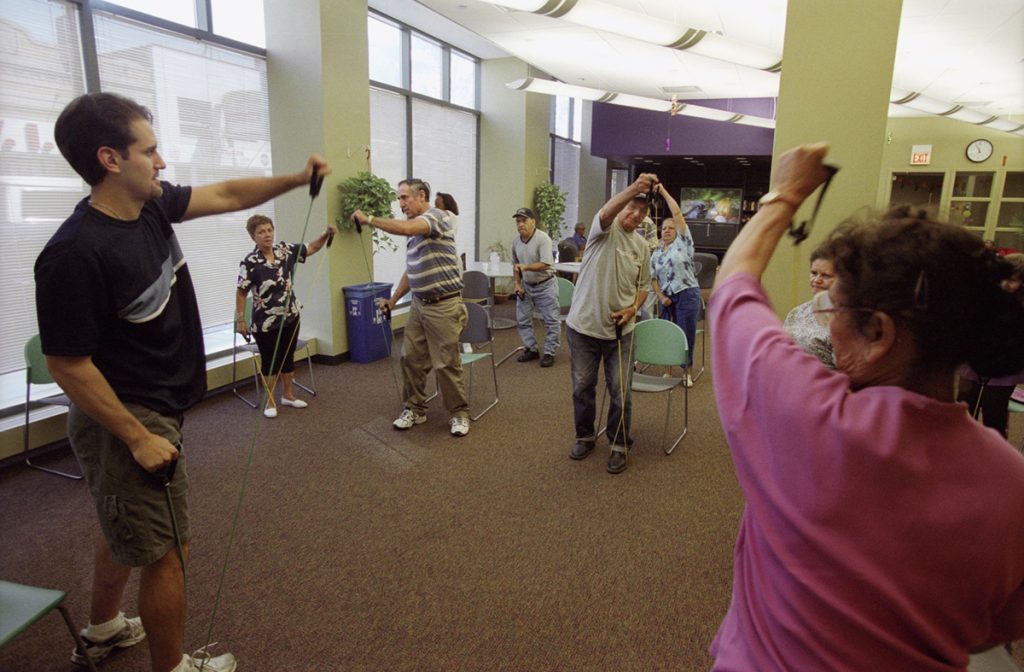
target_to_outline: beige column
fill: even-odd
[[[509,251],[512,238],[516,234],[512,214],[520,207],[532,207],[533,193],[536,186],[549,180],[549,124],[550,96],[507,89],[506,83],[530,76],[528,64],[514,58],[481,61],[481,93],[479,210],[480,214],[480,228],[478,238],[480,257],[485,258],[488,247],[499,240]]]
[[[773,159],[795,145],[823,140],[831,144],[828,161],[842,168],[830,188],[810,238],[797,248],[785,237],[764,276],[764,284],[780,316],[811,295],[807,283],[810,251],[844,218],[862,206],[874,206],[883,162],[888,108],[902,0],[861,0],[857,2],[810,0],[789,0]],[[816,194],[796,213],[796,223],[810,217]]]
[[[274,173],[293,172],[303,165],[311,152],[318,152],[331,162],[334,173],[325,180],[319,198],[314,202],[305,239],[312,240],[340,215],[340,195],[337,184],[366,167],[366,150],[370,144],[367,36],[367,4],[365,0],[292,0],[291,2],[264,2],[267,40],[268,83]],[[303,336],[317,338],[321,355],[334,356],[348,351],[342,287],[372,280],[366,262],[372,263],[369,233],[359,237],[343,228],[332,244],[307,261],[297,272],[296,292],[303,305]],[[298,242],[310,203],[306,188],[278,198],[275,205],[279,238]]]

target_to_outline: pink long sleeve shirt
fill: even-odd
[[[964,405],[940,402],[899,387],[873,387],[852,393],[847,375],[830,370],[797,346],[782,328],[759,282],[750,274],[736,274],[715,291],[710,304],[714,385],[720,415],[746,502],[735,549],[732,603],[711,647],[715,670],[769,672],[775,670],[949,671],[966,669],[969,651],[1024,636],[1024,458],[996,433],[971,420]]]

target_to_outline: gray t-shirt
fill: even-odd
[[[542,282],[552,277],[555,273],[553,266],[554,262],[552,250],[552,242],[548,234],[538,228],[528,241],[524,242],[518,234],[512,241],[512,263],[525,265],[540,262],[547,264],[547,269],[543,271],[526,271],[522,273],[524,283],[535,284]]]
[[[627,233],[616,218],[606,231],[601,229],[599,212],[594,219],[575,289],[567,323],[573,330],[591,337],[610,340],[616,338],[615,325],[608,315],[635,303],[638,292],[647,290],[650,284],[650,250],[644,238],[636,232]],[[622,328],[623,333],[630,333],[635,326],[635,320]]]

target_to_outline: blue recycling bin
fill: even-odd
[[[377,300],[390,298],[392,283],[371,282],[357,285],[345,286],[343,289],[347,321],[347,332],[351,361],[359,363],[367,363],[390,356],[391,343],[391,324],[387,322],[377,304]]]

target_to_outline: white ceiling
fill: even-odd
[[[561,81],[604,90],[663,99],[671,98],[662,87],[699,87],[697,91],[679,93],[681,99],[777,97],[779,75],[652,44],[556,19],[508,9],[478,0],[370,0],[370,6],[485,59],[513,55]],[[1024,123],[1024,0],[903,0],[902,13],[893,86],[946,102]],[[786,0],[601,0],[604,4],[662,20],[681,29],[695,28],[718,34],[733,42],[783,54]],[[890,114],[921,114],[904,108],[902,113],[892,105]]]

